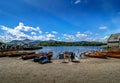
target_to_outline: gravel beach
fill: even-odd
[[[80,63],[75,63],[71,62],[67,63],[62,63],[63,60],[52,60],[52,63],[45,64],[41,64],[33,62],[32,59],[28,60],[23,60],[19,57],[3,57],[1,58],[0,59],[0,83],[119,83],[120,81],[120,59],[112,58],[105,59],[93,58],[80,59]]]

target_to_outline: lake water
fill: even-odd
[[[98,51],[103,51],[103,47],[101,46],[43,46],[43,49],[37,50],[36,49],[36,53],[37,53],[41,51],[46,52],[52,51],[54,55],[53,54],[53,58],[58,58],[56,57],[60,54],[58,53],[62,53],[66,51],[71,51],[75,53],[75,55],[79,57],[80,59],[79,55],[84,52],[89,51],[89,52]],[[83,58],[86,56],[82,55],[82,59]]]

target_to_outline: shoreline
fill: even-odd
[[[23,60],[19,57],[2,57],[4,58],[0,58],[0,83],[37,83],[89,83],[118,83],[120,80],[119,78],[120,74],[119,69],[120,71],[120,60],[116,58],[101,59],[97,58],[92,58],[80,59],[80,63],[75,63],[71,62],[67,63],[62,63],[62,60],[52,60],[52,63],[45,64],[41,64],[33,62],[32,59],[28,60]]]

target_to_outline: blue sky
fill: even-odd
[[[53,40],[72,41],[105,41],[110,35],[111,34],[120,32],[120,4],[119,6],[120,0],[3,0],[1,1],[0,2],[0,41],[9,41],[19,39],[19,40],[27,38],[35,40]]]

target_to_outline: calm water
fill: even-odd
[[[36,53],[41,51],[45,52],[52,51],[54,53],[53,58],[57,58],[58,54],[66,51],[71,51],[75,53],[77,57],[78,55],[78,58],[80,54],[86,51],[92,52],[93,51],[103,51],[103,47],[101,46],[44,46],[43,49],[37,50],[36,49]],[[82,56],[83,58],[85,57],[83,56]]]

